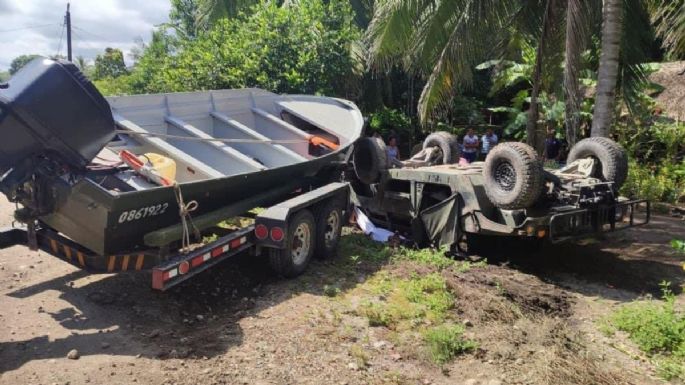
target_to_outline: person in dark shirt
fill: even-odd
[[[556,138],[554,130],[548,130],[547,135],[545,142],[543,157],[545,162],[550,161],[557,163],[560,159],[561,153],[562,142]]]

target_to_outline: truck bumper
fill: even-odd
[[[569,211],[552,215],[549,220],[548,237],[552,243],[562,242],[567,240],[595,234],[615,231],[643,225],[649,223],[651,212],[650,203],[646,200],[630,200],[616,203],[612,205],[600,206]]]

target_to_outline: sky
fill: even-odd
[[[168,21],[169,0],[71,0],[72,38],[73,57],[82,56],[91,61],[107,47],[119,48],[124,52],[127,65],[132,63],[127,54],[135,44],[134,40],[139,37],[148,42],[151,37],[151,32],[155,26]],[[15,57],[25,54],[54,55],[58,53],[66,56],[66,33],[62,27],[67,0],[0,0],[0,67],[0,71],[6,71]]]

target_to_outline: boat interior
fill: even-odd
[[[108,98],[118,130],[116,138],[105,147],[93,161],[92,169],[96,171],[118,167],[117,172],[106,175],[98,171],[92,177],[100,186],[115,192],[136,191],[160,186],[122,162],[120,154],[123,149],[140,158],[147,165],[169,178],[179,183],[250,173],[309,161],[347,147],[360,136],[364,120],[354,104],[343,100],[325,97],[300,95],[279,95],[257,89],[240,89],[182,93],[125,96]],[[155,162],[150,161],[150,154],[155,155]],[[167,165],[152,164],[165,161]],[[171,171],[168,166],[170,160],[173,166]]]

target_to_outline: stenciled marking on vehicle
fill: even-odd
[[[119,217],[118,223],[122,223],[134,221],[149,217],[160,215],[165,213],[169,206],[169,203],[163,203],[141,208],[123,212]]]

